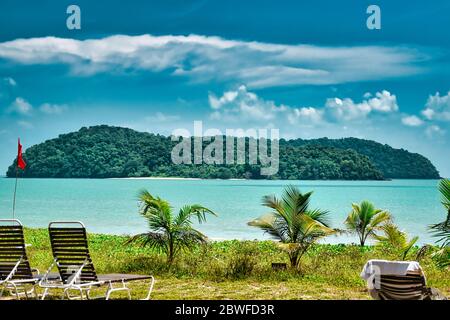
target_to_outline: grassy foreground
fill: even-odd
[[[134,273],[154,275],[157,281],[152,295],[152,299],[369,299],[364,281],[359,278],[359,274],[366,261],[373,258],[384,259],[398,259],[398,253],[392,252],[388,248],[372,247],[367,246],[363,248],[353,245],[316,245],[302,260],[300,271],[274,271],[271,267],[272,262],[287,262],[287,256],[279,250],[272,241],[229,241],[213,242],[207,245],[198,247],[192,252],[180,254],[171,267],[167,267],[166,257],[136,245],[123,245],[129,237],[108,235],[90,234],[89,238],[91,254],[98,273]],[[52,261],[51,250],[47,230],[41,229],[26,229],[25,234],[26,243],[31,244],[27,249],[31,265],[44,273]],[[425,256],[420,261],[427,277],[428,285],[438,288],[445,295],[450,296],[450,270],[437,268],[429,256]],[[145,284],[139,282],[132,285],[135,293],[133,299],[145,296]],[[408,258],[415,259],[418,248],[414,248]]]

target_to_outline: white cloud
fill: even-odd
[[[67,105],[60,105],[56,104],[44,103],[39,108],[40,111],[46,114],[60,114],[67,110]]]
[[[238,95],[238,91],[228,91],[224,93],[222,97],[218,98],[213,94],[211,92],[208,97],[210,106],[214,109],[219,109],[224,105],[228,103],[232,102],[236,99]]]
[[[442,136],[445,134],[445,130],[444,130],[440,127],[437,125],[429,125],[425,131],[426,135],[430,138],[433,138],[438,136]]]
[[[333,84],[358,81],[375,80],[421,73],[421,69],[415,66],[416,62],[431,58],[427,53],[420,53],[417,49],[404,47],[368,46],[340,47],[330,47],[307,45],[286,45],[248,41],[229,40],[218,37],[196,35],[180,36],[167,35],[163,36],[142,35],[137,36],[116,35],[99,39],[80,40],[52,37],[21,39],[0,43],[0,58],[12,60],[24,64],[50,64],[61,63],[70,65],[73,72],[81,75],[102,72],[117,72],[130,69],[154,72],[169,71],[176,76],[186,76],[195,81],[229,81],[245,83],[252,87],[266,87],[288,85],[317,84]]]
[[[450,90],[447,95],[441,96],[439,92],[434,95],[430,95],[425,106],[425,108],[422,112],[422,115],[429,120],[435,120],[450,121]]]
[[[424,123],[424,121],[418,117],[414,115],[410,115],[412,116],[404,116],[401,120],[404,125],[409,126],[415,127],[420,126]]]
[[[33,109],[32,105],[23,98],[21,97],[17,97],[10,106],[9,109],[10,112],[13,112],[24,115],[30,115]]]
[[[236,121],[257,122],[262,123],[266,126],[270,123],[271,126],[275,125],[273,122],[284,125],[287,120],[290,124],[309,125],[319,124],[322,120],[323,111],[313,107],[292,107],[281,104],[277,105],[274,101],[264,99],[249,91],[246,86],[242,85],[237,90],[224,92],[222,96],[218,97],[211,93],[209,95],[209,102],[210,106],[213,111],[210,116],[214,120]]]
[[[348,121],[366,118],[371,112],[388,113],[397,112],[399,108],[397,102],[396,96],[385,90],[381,92],[377,92],[374,97],[363,101],[359,103],[355,103],[352,99],[348,98],[343,99],[337,98],[328,98],[325,105],[327,110],[335,119]],[[373,96],[367,93],[363,96],[367,98]]]
[[[262,122],[275,121],[281,126],[285,125],[287,120],[289,124],[313,126],[327,123],[326,119],[331,119],[341,121],[349,121],[362,119],[367,117],[370,113],[388,114],[397,112],[399,108],[397,102],[396,96],[385,90],[376,93],[372,95],[365,94],[369,99],[356,104],[351,98],[331,98],[327,99],[324,107],[302,106],[290,106],[282,104],[277,104],[273,101],[264,99],[249,91],[246,86],[242,85],[236,90],[224,92],[222,96],[218,97],[212,93],[209,94],[209,105],[213,111],[210,116],[214,120],[244,121],[249,122]]]
[[[260,99],[257,95],[247,90],[246,86],[242,85],[235,91],[226,91],[220,98],[211,93],[209,95],[209,100],[210,106],[214,111],[211,116],[213,119],[232,120],[234,121],[239,119],[249,121],[265,121],[275,119],[277,114],[285,111],[287,107],[282,105],[278,106],[272,101]]]
[[[323,120],[323,110],[318,109],[313,107],[302,107],[300,108],[294,108],[291,113],[290,111],[288,114],[288,121],[292,124],[300,123],[307,124],[318,124],[322,122]]]

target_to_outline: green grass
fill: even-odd
[[[366,261],[370,259],[398,259],[398,254],[386,248],[372,247],[361,247],[353,245],[315,245],[302,261],[300,270],[273,271],[271,267],[272,262],[288,262],[287,256],[278,249],[275,243],[268,241],[228,241],[214,242],[198,247],[193,251],[180,254],[170,268],[166,263],[165,256],[136,245],[123,245],[128,237],[111,235],[89,234],[89,242],[91,254],[98,273],[126,273],[153,274],[157,280],[152,298],[157,299],[369,299],[364,281],[359,278],[359,274]],[[28,254],[32,266],[44,272],[52,262],[51,250],[47,231],[42,229],[26,229],[25,233],[26,243],[31,244],[28,248]],[[446,295],[450,295],[450,277],[448,269],[439,269],[428,254],[420,261],[427,277],[428,285],[438,288]],[[136,289],[135,297],[144,296],[146,288],[142,282],[131,285]],[[418,248],[414,248],[408,258],[414,259]]]

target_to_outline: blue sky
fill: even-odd
[[[3,173],[14,157],[17,137],[21,137],[25,147],[89,125],[106,124],[125,126],[139,130],[169,134],[178,127],[192,130],[193,120],[203,120],[205,128],[279,128],[282,136],[290,138],[339,137],[353,136],[370,139],[423,154],[431,159],[443,176],[450,176],[450,35],[450,2],[433,0],[432,6],[423,1],[283,1],[158,1],[19,1],[2,0],[0,7],[0,169]],[[382,30],[368,30],[366,26],[366,7],[374,3],[381,7]],[[66,9],[72,3],[81,7],[81,30],[67,30],[66,25]]]

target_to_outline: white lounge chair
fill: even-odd
[[[130,300],[131,298],[130,288],[126,284],[131,281],[137,281],[150,280],[150,282],[145,300],[149,300],[152,292],[155,281],[154,276],[122,274],[115,274],[97,275],[89,252],[86,229],[83,223],[79,222],[61,222],[51,222],[48,227],[54,260],[52,264],[38,284],[45,289],[41,299],[45,299],[51,289],[63,289],[63,298],[71,299],[75,298],[80,299],[91,299],[90,293],[91,289],[96,287],[107,286],[105,297],[107,301],[113,292],[126,291]],[[59,273],[59,280],[51,279],[52,271],[56,267]],[[74,296],[70,295],[70,291],[76,291],[80,295]]]
[[[447,299],[436,289],[427,287],[426,283],[426,279],[422,269],[419,263],[415,261],[399,261],[377,260],[369,260],[365,265],[360,275],[362,279],[366,280],[369,292],[374,299],[381,300],[440,300]]]
[[[11,295],[19,299],[23,297],[27,298],[31,297],[38,298],[35,286],[39,280],[39,270],[31,268],[27,256],[22,223],[16,219],[0,219],[0,285],[1,289],[0,294],[1,298],[5,291],[9,291]]]

